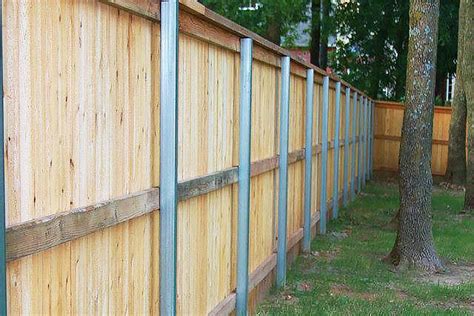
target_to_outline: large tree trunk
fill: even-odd
[[[463,35],[464,37],[462,66],[463,84],[466,100],[467,115],[468,151],[467,169],[466,182],[466,190],[464,208],[472,212],[474,209],[474,31],[473,27],[474,23],[474,1],[470,0],[461,0],[465,14],[464,31]]]
[[[331,2],[328,0],[321,0],[321,5],[322,3],[321,10],[321,35],[320,42],[321,40],[320,51],[320,58],[319,56],[320,63],[320,67],[325,70],[328,65],[328,48],[329,26],[329,14]]]
[[[312,6],[311,11],[312,9],[311,32],[311,48],[310,46],[311,63],[317,66],[320,66],[319,58],[320,52],[320,41],[321,33],[320,24],[321,26],[320,19],[320,15],[321,13],[320,8],[321,4],[321,0],[312,0]]]
[[[463,82],[463,57],[465,18],[464,0],[461,0],[459,10],[458,48],[456,72],[456,84],[453,98],[452,109],[452,113],[449,132],[448,159],[447,168],[445,176],[445,180],[448,182],[460,185],[465,183],[466,179],[466,116],[467,112],[466,105],[466,100]]]
[[[406,89],[406,107],[403,121],[399,160],[400,178],[399,188],[400,192],[400,210],[397,237],[393,248],[389,256],[392,263],[400,267],[415,267],[430,271],[437,271],[441,269],[442,265],[435,251],[432,233],[431,206],[432,188],[431,161],[434,90],[439,8],[439,0],[410,0],[409,44]]]

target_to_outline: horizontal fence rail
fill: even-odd
[[[3,43],[5,110],[5,158],[6,224],[0,238],[5,240],[5,254],[0,253],[0,273],[6,266],[6,296],[0,295],[0,303],[11,314],[125,314],[228,314],[235,311],[240,315],[252,313],[258,301],[271,284],[285,285],[287,266],[303,247],[306,252],[317,232],[325,233],[327,220],[337,217],[339,207],[356,197],[371,174],[370,152],[377,154],[378,130],[370,124],[378,120],[377,106],[371,120],[371,99],[336,76],[292,56],[290,52],[220,16],[195,1],[113,0],[62,3],[55,10],[45,3],[9,1],[3,8]]]

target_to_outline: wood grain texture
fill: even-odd
[[[55,214],[26,222],[19,225],[12,226],[7,229],[7,261],[13,260],[39,252],[69,241],[80,238],[98,230],[104,229],[143,215],[159,209],[159,189],[157,188],[134,194],[118,199],[83,208],[74,209],[70,211]]]
[[[268,257],[249,275],[249,293],[255,289],[271,275],[276,266],[276,253],[274,253]],[[209,315],[227,315],[232,313],[235,308],[235,292],[233,292],[216,305],[214,309],[212,309]],[[288,238],[288,244],[287,253],[289,254],[293,252],[303,237],[303,228],[299,229]],[[319,216],[319,211],[311,217],[311,228],[314,230],[318,226],[320,217]],[[328,201],[328,210],[331,211],[333,206],[332,201]],[[339,200],[339,205],[342,205],[342,197]],[[341,190],[340,194],[342,194]]]
[[[364,94],[363,92],[352,86],[347,82],[341,79],[335,73],[327,73],[322,69],[311,64],[302,59],[298,56],[283,48],[278,46],[257,34],[252,32],[237,24],[217,14],[196,1],[192,0],[180,0],[180,8],[184,13],[196,15],[202,21],[208,23],[217,25],[221,30],[225,30],[228,33],[237,35],[240,37],[248,37],[253,39],[257,45],[269,51],[285,56],[290,56],[296,67],[292,72],[300,76],[305,77],[305,68],[313,68],[319,74],[328,76],[334,81],[340,81],[344,86],[349,87],[360,94]],[[159,21],[159,0],[98,0],[136,15],[157,22]],[[217,38],[213,38],[202,33],[199,33],[215,44],[226,47],[225,39],[223,42],[221,35]],[[188,27],[188,31],[192,30]]]
[[[161,0],[97,0],[99,1],[125,11],[139,16],[150,20],[154,22],[160,22],[160,10]]]
[[[77,239],[108,227],[111,227],[154,211],[159,210],[159,187],[158,187],[107,201],[35,219],[8,227],[7,232],[7,262],[48,249],[69,241]],[[179,201],[183,201],[219,190],[238,181],[238,168],[234,167],[226,170],[184,181],[178,184]],[[252,163],[251,176],[257,176],[278,168],[279,160],[277,156]],[[290,154],[294,159],[289,163],[295,163],[303,159],[301,149]]]
[[[160,33],[158,0],[109,0],[59,1],[52,7],[49,2],[3,0],[4,24],[6,172],[8,243],[8,313],[16,314],[157,314],[159,310],[159,223],[160,131]],[[238,148],[240,37],[254,38],[252,134],[250,269],[255,285],[271,269],[273,252],[276,243],[279,135],[280,57],[290,53],[208,10],[196,1],[180,0],[179,118],[178,307],[180,314],[206,314],[232,293],[235,285]],[[289,242],[296,245],[302,225],[302,210],[304,163],[305,69],[315,68],[312,215],[319,216],[317,209],[319,194],[321,82],[325,72],[292,56],[291,99],[289,225]],[[338,78],[331,75],[331,91]],[[235,304],[231,295],[228,304]]]

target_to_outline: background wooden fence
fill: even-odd
[[[8,311],[12,314],[156,314],[159,310],[159,285],[160,67],[160,2],[155,0],[13,1],[3,0],[3,57],[4,69],[6,217],[7,224],[6,243]],[[177,266],[177,313],[182,314],[224,313],[234,309],[236,281],[236,232],[237,228],[240,38],[249,37],[254,39],[252,105],[249,279],[250,305],[254,306],[260,292],[271,285],[276,260],[279,146],[279,112],[281,57],[290,53],[193,2],[181,1],[179,37],[179,125],[178,164],[179,186]],[[342,81],[341,98],[339,161],[334,162],[335,106],[335,86],[339,79],[330,75],[329,91],[327,183],[321,183],[322,114],[323,78],[327,73],[292,57],[291,64],[290,91],[287,242],[289,253],[298,253],[303,234],[306,69],[315,68],[314,93],[311,225],[314,235],[319,217],[321,191],[327,189],[327,206],[332,208],[333,188],[343,191],[344,160],[355,173],[355,179],[348,178],[346,184],[353,188],[361,176],[359,158],[361,142],[361,92]],[[345,111],[346,87],[350,87],[350,112]],[[333,172],[338,165],[340,171],[336,184],[333,180]],[[344,143],[347,119],[350,143]]]
[[[380,101],[376,101],[375,112],[375,124],[374,128],[375,132],[374,151],[374,170],[398,171],[398,160],[401,131],[403,120],[404,107],[402,103]],[[447,160],[449,133],[449,127],[451,116],[451,107],[435,107],[434,114],[432,153],[432,171],[433,175],[444,176],[447,165]]]

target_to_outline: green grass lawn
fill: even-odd
[[[380,260],[390,251],[395,239],[395,232],[387,226],[397,210],[399,201],[397,184],[373,183],[367,185],[366,190],[347,208],[340,211],[340,219],[328,223],[328,233],[324,236],[318,235],[312,243],[312,254],[301,255],[291,267],[287,277],[287,286],[280,290],[272,290],[271,294],[258,308],[259,315],[390,315],[394,314],[415,315],[431,315],[435,314],[474,315],[474,216],[460,214],[463,200],[462,194],[435,187],[433,197],[433,232],[438,253],[448,268],[446,273],[432,276],[422,275],[413,271],[400,272]]]

